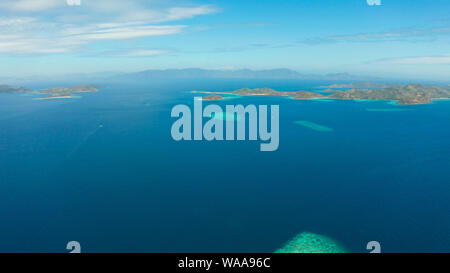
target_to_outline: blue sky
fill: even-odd
[[[80,5],[74,0],[1,0],[0,5],[0,75],[16,77],[36,75],[54,75],[111,71],[127,72],[154,69],[198,67],[212,69],[233,69],[248,68],[255,69],[288,68],[304,73],[326,74],[346,72],[361,75],[408,79],[449,80],[450,73],[450,0],[381,0],[381,5],[368,5],[367,0],[290,0],[276,1],[224,0],[220,1],[156,0],[80,0]]]

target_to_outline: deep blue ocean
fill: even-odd
[[[287,91],[312,90],[327,83],[298,81],[234,80],[150,80],[145,83],[114,83],[115,88],[102,88],[98,93],[84,93],[80,99],[34,100],[34,95],[0,94],[0,252],[67,252],[66,245],[69,241],[80,241],[83,252],[273,252],[297,234],[307,231],[328,236],[339,242],[352,252],[368,252],[365,245],[370,241],[380,241],[383,252],[450,252],[450,101],[444,100],[427,105],[397,106],[386,102],[310,100],[305,101],[276,97],[249,96],[203,104],[280,104],[280,146],[276,152],[260,152],[260,141],[173,141],[170,132],[174,118],[170,117],[171,108],[177,104],[194,105],[192,90],[229,91],[245,87],[267,87]],[[329,131],[319,131],[293,123],[299,120],[308,121],[333,129]],[[50,84],[40,83],[30,88],[47,88]]]

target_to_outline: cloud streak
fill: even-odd
[[[95,30],[89,33],[80,33],[82,34],[71,36],[76,40],[84,41],[97,40],[112,40],[129,39],[145,37],[151,36],[155,36],[168,35],[180,33],[185,26],[179,25],[171,26],[166,26],[138,25],[140,26],[121,27],[101,29]]]
[[[25,12],[34,12],[51,9],[53,8],[60,7],[66,5],[66,1],[64,0],[15,0],[13,1],[9,0],[5,0],[1,5],[2,8],[14,11]]]
[[[306,39],[302,41],[302,43],[311,44],[337,43],[342,42],[387,42],[398,41],[409,42],[429,40],[433,40],[437,37],[446,36],[450,35],[450,25],[445,27],[439,27],[423,29],[408,29],[388,32],[372,33],[363,33],[347,35],[337,35],[325,37],[319,37]]]
[[[440,56],[421,56],[409,57],[395,58],[378,60],[370,63],[381,63],[385,64],[404,65],[450,65],[450,55],[442,55]]]
[[[87,49],[88,44],[105,41],[137,39],[155,36],[173,35],[181,33],[188,26],[184,24],[172,24],[160,25],[165,23],[188,19],[198,16],[218,12],[215,7],[209,5],[187,6],[169,6],[158,7],[154,5],[149,6],[148,1],[134,0],[127,1],[109,0],[83,0],[81,6],[73,7],[67,5],[65,0],[5,0],[0,6],[4,10],[0,10],[0,54],[42,54],[75,52]],[[12,12],[21,16],[11,16]],[[147,55],[152,52],[148,51]]]

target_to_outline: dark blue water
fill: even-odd
[[[380,241],[383,252],[449,252],[450,245],[450,100],[419,106],[394,106],[385,102],[327,101],[297,101],[284,98],[245,97],[213,103],[220,104],[280,104],[280,146],[276,152],[259,152],[260,141],[226,142],[176,142],[171,138],[170,129],[174,120],[170,116],[171,108],[178,103],[193,105],[193,90],[227,91],[245,87],[269,87],[290,91],[314,88],[325,83],[289,81],[194,80],[182,81],[117,84],[117,88],[106,88],[97,93],[84,94],[81,99],[39,101],[16,94],[0,95],[0,252],[65,252],[66,242],[79,240],[83,252],[272,252],[296,234],[305,231],[326,235],[335,239],[354,252],[365,252],[366,243],[373,240]],[[334,129],[330,132],[320,132],[293,123],[297,120],[309,121]],[[367,109],[399,108],[405,111],[382,112]]]

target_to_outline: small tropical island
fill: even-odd
[[[222,96],[213,94],[214,95],[209,95],[202,98],[202,100],[206,101],[210,101],[221,100],[224,98]]]
[[[8,85],[0,85],[0,94],[3,93],[18,93],[33,92],[33,90],[22,87],[15,87]]]
[[[42,94],[48,96],[38,98],[44,100],[53,99],[72,98],[74,93],[97,92],[100,87],[101,86],[83,84],[69,87],[54,87],[41,90],[34,90],[22,87],[15,87],[7,85],[0,85],[0,93],[35,93]]]
[[[443,87],[434,85],[410,84],[405,85],[383,84],[372,84],[378,88],[367,88],[371,86],[369,83],[355,84],[338,84],[327,86],[323,93],[307,91],[299,91],[293,92],[277,91],[270,88],[259,88],[253,89],[245,88],[230,92],[217,92],[214,94],[228,94],[244,96],[284,96],[302,100],[315,99],[357,100],[384,100],[395,101],[399,105],[406,105],[429,104],[432,100],[441,99],[450,99],[450,86]],[[362,86],[366,88],[357,88],[354,86]],[[346,90],[336,90],[336,88],[343,89],[350,88]],[[214,100],[220,100],[219,96]],[[215,93],[213,92],[204,92],[207,93]]]

